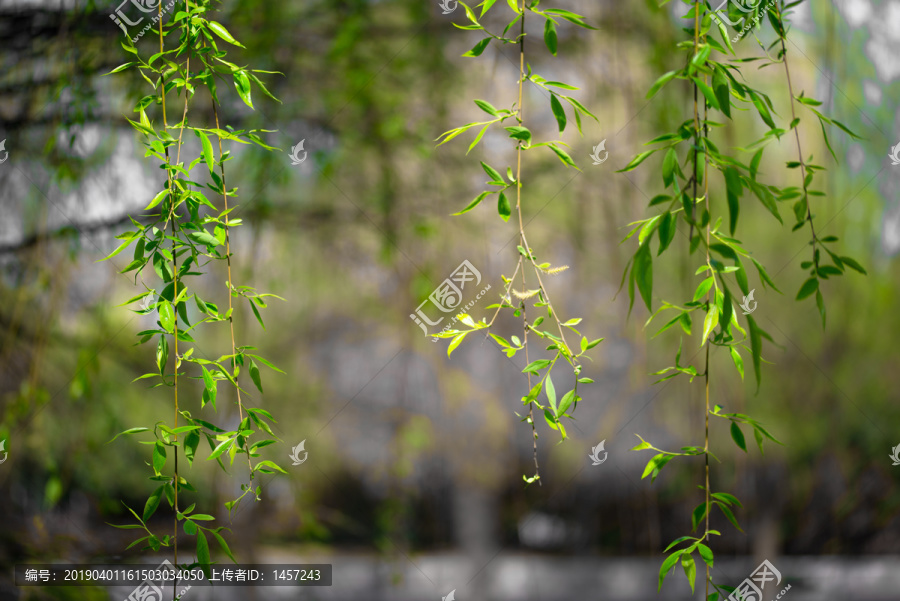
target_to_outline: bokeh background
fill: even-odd
[[[244,504],[230,520],[223,503],[240,493],[240,461],[229,478],[212,462],[196,461],[190,475],[203,489],[193,500],[231,528],[230,545],[241,563],[322,562],[334,565],[334,587],[311,589],[193,589],[192,599],[442,599],[515,601],[695,599],[679,569],[656,594],[663,548],[690,530],[690,511],[701,501],[702,460],[673,461],[653,484],[640,476],[650,452],[629,452],[641,435],[663,449],[703,444],[703,390],[682,377],[653,387],[653,372],[670,364],[681,337],[674,329],[655,339],[639,300],[629,318],[627,293],[615,294],[633,246],[619,243],[660,187],[657,156],[629,174],[616,173],[651,139],[691,117],[692,99],[685,85],[672,84],[650,102],[644,94],[660,73],[679,67],[683,3],[577,0],[549,3],[582,14],[598,31],[560,26],[559,58],[548,56],[536,18],[527,26],[526,53],[535,73],[580,87],[573,95],[600,117],[562,134],[581,170],[565,169],[551,153],[526,153],[524,204],[530,243],[541,259],[571,267],[548,282],[562,316],[581,316],[588,338],[604,337],[581,374],[592,378],[565,442],[540,422],[541,485],[524,486],[521,474],[532,474],[531,430],[514,415],[526,390],[523,356],[509,359],[492,343],[470,338],[448,358],[447,340],[429,341],[409,315],[465,259],[476,268],[489,292],[470,312],[484,318],[517,260],[514,224],[501,222],[488,203],[463,216],[451,217],[483,189],[479,159],[501,167],[515,161],[508,138],[492,132],[466,157],[474,131],[436,149],[440,133],[481,117],[473,97],[507,108],[516,100],[517,49],[492,45],[479,60],[461,57],[480,37],[452,26],[466,23],[462,7],[445,15],[436,0],[346,0],[271,2],[226,0],[217,17],[247,48],[229,48],[231,61],[285,74],[264,78],[281,105],[254,91],[254,113],[223,85],[221,120],[237,128],[274,130],[263,138],[278,151],[237,146],[228,174],[245,225],[232,231],[235,281],[285,298],[271,301],[263,331],[245,304],[236,306],[236,335],[287,373],[263,372],[265,391],[246,402],[272,411],[281,443],[264,450],[289,473],[261,479],[263,501]],[[132,532],[113,529],[152,492],[147,448],[128,436],[106,444],[117,432],[172,417],[170,390],[131,381],[154,367],[154,350],[135,336],[154,322],[119,304],[157,283],[149,270],[137,281],[120,273],[121,259],[100,262],[163,183],[126,118],[148,85],[133,71],[103,76],[126,59],[110,4],[89,0],[3,0],[0,4],[0,134],[9,158],[0,165],[0,428],[8,458],[0,466],[0,599],[120,599],[129,593],[87,588],[15,588],[11,575],[14,562],[158,562],[166,556],[126,549]],[[753,314],[778,344],[766,346],[762,387],[737,376],[726,353],[713,347],[712,401],[760,420],[785,445],[738,451],[721,424],[713,424],[712,488],[739,496],[742,534],[714,513],[715,580],[735,587],[765,558],[779,568],[791,599],[900,600],[900,488],[889,454],[900,441],[898,314],[900,284],[900,169],[886,156],[900,140],[900,0],[815,0],[794,9],[788,54],[795,88],[824,102],[821,109],[864,136],[861,142],[829,131],[839,162],[833,161],[809,112],[800,123],[804,152],[829,169],[816,179],[827,195],[814,203],[818,232],[841,237],[841,249],[867,267],[827,283],[828,324],[823,331],[814,302],[792,300],[804,278],[807,239],[748,201],[741,213],[741,238],[785,294],[766,289],[752,273],[758,309]],[[655,303],[691,294],[695,264],[681,247],[658,264]],[[769,93],[783,126],[791,114],[782,70],[746,67],[746,78]],[[557,136],[546,93],[525,86],[525,122],[543,140]],[[794,142],[787,137],[769,147],[761,170],[772,183],[791,185]],[[762,134],[761,123],[742,117],[717,138],[723,147],[745,146]],[[230,348],[225,326],[209,326],[197,342],[198,355],[215,358]],[[212,265],[213,275],[194,283],[207,301],[226,303],[224,267]],[[220,386],[217,423],[237,424],[235,400]],[[736,45],[742,57],[764,52],[753,35]],[[501,1],[486,19],[498,31],[509,19]],[[303,440],[309,456],[301,466],[291,466],[290,449]],[[587,155],[603,139],[610,159],[595,166]],[[603,440],[609,460],[594,467],[587,455]],[[191,118],[212,127],[213,113],[200,101]],[[294,166],[288,153],[302,139],[309,158]],[[163,504],[153,523],[164,533],[173,519]],[[501,317],[498,332],[509,338],[519,325]],[[774,37],[767,22],[756,34],[766,47]]]

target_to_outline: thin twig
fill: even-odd
[[[234,328],[234,318],[232,308],[233,289],[232,277],[230,243],[230,229],[227,216],[224,224],[227,273],[229,312],[229,318],[233,367],[236,361],[236,346]],[[228,200],[224,166],[224,157],[221,137],[217,136],[218,140],[222,191],[225,211],[228,211]],[[240,386],[236,386],[240,422],[238,427],[239,431],[244,418]],[[247,446],[247,457],[249,473],[249,480],[253,481],[253,473],[250,454],[249,442],[245,439]],[[212,104],[216,127],[220,129],[217,107],[217,104],[213,98]]]

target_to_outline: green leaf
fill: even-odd
[[[740,289],[744,295],[748,295],[750,289],[746,270],[740,258],[736,256],[735,258],[735,262],[738,269],[735,273],[735,277]]]
[[[601,339],[596,339],[588,343],[585,350],[591,349],[592,348],[596,346],[605,339],[603,338],[599,338]]]
[[[698,78],[693,76],[692,75],[691,79],[701,92],[710,106],[716,109],[720,109],[717,97],[711,87]]]
[[[733,513],[727,506],[720,502],[714,501],[715,504],[720,507],[721,510],[728,520],[741,532],[743,532],[738,523]]]
[[[557,34],[554,22],[549,18],[545,21],[544,36],[544,40],[547,47],[551,54],[555,56],[557,55]]]
[[[672,185],[674,178],[674,173],[677,166],[677,155],[674,148],[669,148],[664,159],[662,169],[662,175],[665,187]]]
[[[154,446],[152,461],[154,471],[156,475],[159,475],[164,467],[166,462],[166,452],[165,447],[161,441],[157,441]]]
[[[739,214],[739,197],[741,196],[743,188],[741,182],[738,171],[732,167],[726,167],[724,174],[726,183],[727,201],[729,209],[729,219],[730,233],[734,235]]]
[[[690,584],[692,592],[693,593],[695,589],[696,577],[696,566],[693,557],[689,554],[686,553],[681,556],[681,562],[687,578]]]
[[[111,71],[107,73],[106,74],[106,75],[113,74],[120,72],[136,64],[138,64],[138,62],[134,61],[136,62],[130,62],[120,65]]]
[[[104,261],[110,259],[120,253],[132,243],[134,239],[140,236],[140,234],[136,232],[132,232],[125,238],[124,242],[117,247],[114,251],[99,261]]]
[[[769,212],[773,214],[780,223],[784,223],[778,211],[775,197],[773,195],[767,186],[751,181],[751,188],[756,196]]]
[[[106,443],[107,444],[112,442],[122,435],[127,434],[132,434],[147,431],[149,430],[149,428],[143,427],[134,427],[136,428],[131,428],[124,431],[114,436],[115,437]]]
[[[707,294],[712,287],[714,283],[714,277],[710,276],[701,282],[698,286],[695,292],[694,296],[693,301],[698,301]]]
[[[552,379],[548,373],[546,380],[544,388],[548,399],[553,410],[554,414],[557,414],[557,398],[555,388],[553,384]]]
[[[143,209],[146,211],[153,208],[159,204],[168,194],[168,189],[166,188],[159,192],[148,205]]]
[[[159,316],[161,325],[167,332],[171,333],[174,331],[175,323],[175,313],[172,304],[167,300],[162,299],[158,306]]]
[[[716,64],[712,81],[714,92],[721,108],[722,112],[731,119],[731,106],[728,79],[722,67]]]
[[[761,381],[761,353],[762,347],[761,336],[761,332],[754,319],[751,315],[747,315],[747,319],[750,331],[751,349],[758,391]]]
[[[684,551],[677,551],[668,556],[661,566],[659,573],[659,578],[658,593],[661,589],[661,587],[668,572],[673,568],[680,558]]]
[[[216,21],[208,21],[209,29],[213,31],[214,33],[227,42],[243,48],[245,47],[237,41],[228,31],[226,28]]]
[[[809,296],[814,292],[818,290],[818,278],[812,277],[805,281],[798,292],[796,300],[801,300]]]
[[[712,493],[711,496],[729,505],[736,505],[740,507],[744,507],[743,506],[739,499],[730,493],[719,492],[717,493]]]
[[[481,17],[483,17],[486,12],[491,8],[496,1],[497,0],[485,0],[481,3],[482,9],[480,16]]]
[[[850,257],[846,256],[841,256],[840,258],[842,262],[851,268],[858,272],[862,274],[867,275],[867,271],[856,261]]]
[[[667,211],[660,220],[659,225],[659,249],[657,255],[658,256],[668,248],[675,236],[677,229],[676,217]]]
[[[661,453],[654,456],[647,464],[641,478],[642,479],[650,475],[651,477],[651,482],[653,482],[661,470],[674,456]]]
[[[234,444],[235,440],[234,438],[229,438],[225,440],[220,442],[214,449],[210,455],[206,460],[211,460],[215,459],[221,455],[226,451]]]
[[[847,126],[836,120],[832,120],[832,123],[841,129],[853,138],[858,140],[862,139],[862,138],[849,129]]]
[[[498,199],[498,213],[502,219],[506,222],[510,219],[511,213],[511,207],[509,202],[507,198],[503,192],[500,192]]]
[[[454,349],[456,349],[466,336],[468,332],[462,332],[454,337],[449,344],[447,353],[449,357]]]
[[[568,409],[573,403],[575,399],[575,389],[569,391],[564,395],[560,401],[557,415],[560,416],[565,415]]]
[[[468,148],[466,154],[468,154],[480,141],[490,126],[489,124],[483,127]]]
[[[258,367],[253,359],[250,359],[250,363],[248,371],[253,382],[257,388],[262,394],[263,391],[261,382],[260,373]]]
[[[501,185],[505,185],[502,175],[495,169],[489,165],[482,161],[481,165],[486,173],[491,179],[490,183],[495,183]]]
[[[214,236],[210,234],[205,230],[190,232],[189,236],[195,240],[210,247],[214,247],[218,246],[219,242]]]
[[[467,57],[477,57],[481,55],[484,51],[490,42],[492,38],[491,37],[487,37],[478,42],[472,49],[460,56]]]
[[[197,544],[196,548],[197,558],[197,562],[208,566],[211,562],[208,544],[206,537],[202,529],[197,531]]]
[[[751,180],[755,181],[758,173],[759,167],[764,150],[764,148],[760,148],[754,155],[751,160],[750,169],[750,174]]]
[[[216,382],[212,375],[206,367],[201,365],[202,373],[204,384],[206,389],[216,389]]]
[[[565,165],[578,169],[577,165],[575,163],[570,156],[570,155],[560,148],[554,143],[549,143],[547,146],[554,152]]]
[[[509,137],[515,139],[523,141],[527,143],[531,141],[532,135],[529,129],[519,126],[513,126],[504,128],[510,133]]]
[[[546,9],[545,13],[558,16],[584,28],[595,30],[598,29],[589,25],[583,20],[583,16],[564,9],[558,9],[555,8],[551,9]]]
[[[652,313],[653,262],[649,246],[649,238],[639,248],[634,257],[634,263],[633,272],[636,279],[639,292],[649,311]]]
[[[220,547],[231,560],[236,564],[238,563],[234,557],[229,547],[223,537],[215,530],[208,531],[215,537]]]
[[[283,473],[287,473],[285,470],[273,462],[268,460],[264,460],[259,462],[256,467],[256,470],[261,471],[264,473],[274,473],[275,471]]]
[[[184,453],[190,465],[192,464],[200,438],[199,433],[195,431],[188,433],[183,440]]]
[[[757,260],[751,257],[752,261],[756,267],[760,277],[762,281],[773,289],[779,292],[781,291],[777,288],[765,269]]]
[[[660,149],[655,149],[640,153],[624,168],[616,172],[627,172],[633,170],[651,155]]]
[[[486,101],[478,99],[475,99],[474,101],[476,105],[484,111],[492,116],[496,117],[500,114],[498,110],[490,103]]]
[[[263,357],[258,355],[248,354],[248,356],[252,357],[261,363],[265,365],[271,369],[279,373],[285,374],[285,372],[277,367],[269,361]],[[268,417],[272,418],[270,415]]]
[[[202,151],[203,157],[211,173],[214,169],[215,165],[213,151],[211,143],[206,133],[199,130],[195,130],[201,141]]]
[[[715,304],[710,303],[710,308],[704,320],[704,325],[701,346],[707,343],[709,335],[718,322],[719,310]]]
[[[456,213],[451,214],[454,216],[461,215],[471,210],[480,204],[483,199],[492,193],[487,191],[480,194],[468,205],[462,210]]]
[[[695,507],[692,513],[692,531],[696,530],[697,527],[706,515],[707,511],[707,504],[704,500],[704,502]]]
[[[552,81],[547,81],[542,85],[546,86],[557,87],[562,89],[571,90],[579,90],[580,88],[562,82]],[[572,101],[573,99],[566,97],[564,97],[568,100]],[[584,112],[589,113],[585,110]]]
[[[643,441],[631,449],[631,451],[636,451],[646,449],[651,447],[650,443],[647,442],[642,439],[641,440]]]
[[[752,99],[754,105],[757,109],[762,119],[769,127],[773,129],[776,127],[769,111],[766,105],[757,93],[750,90],[749,93]]]
[[[824,330],[826,324],[826,309],[824,304],[824,300],[820,290],[816,290],[816,303],[822,319],[822,325]]]
[[[747,453],[745,438],[740,428],[736,422],[732,421],[730,430],[731,436],[737,446]]]
[[[714,558],[713,553],[709,547],[701,543],[698,543],[698,548],[700,556],[709,567],[713,569]]]
[[[736,368],[740,375],[743,381],[744,376],[744,372],[743,359],[738,351],[735,346],[730,346],[729,350]]]
[[[241,99],[251,108],[253,108],[251,97],[251,92],[249,80],[246,74],[242,69],[233,73],[233,78],[235,87]]]
[[[677,75],[678,75],[680,71],[669,71],[660,77],[651,87],[647,94],[646,98],[651,98],[667,83]]]
[[[565,112],[556,94],[551,93],[551,108],[553,113],[556,118],[560,134],[564,131],[567,123],[567,120]]]
[[[157,347],[156,358],[158,369],[161,374],[167,362],[168,354],[168,345],[166,337],[164,335],[160,335]]]
[[[143,521],[146,522],[150,519],[157,509],[164,491],[165,486],[161,485],[156,489],[154,491],[147,499],[143,513]]]

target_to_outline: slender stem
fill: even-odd
[[[514,283],[515,278],[520,268],[522,268],[522,261],[519,261],[515,271],[509,280],[505,289],[504,293],[501,298],[501,302],[498,306],[491,320],[487,325],[490,327],[494,322],[501,309],[504,308],[504,302],[508,302],[511,307],[512,303],[510,292]],[[489,333],[486,333],[485,335],[486,339]]]
[[[518,85],[517,114],[516,118],[519,124],[523,123],[523,88],[525,77],[525,50],[524,46],[525,38],[525,0],[522,0],[519,43],[520,55],[520,75]],[[524,225],[521,205],[522,146],[523,142],[519,141],[517,145],[516,200],[516,207],[519,224],[519,234],[522,246],[530,257],[531,253],[524,232]],[[535,425],[533,407],[533,400],[529,405],[529,421],[532,427],[533,445],[533,458],[535,466],[535,477],[539,477],[539,467],[537,453],[537,440],[538,436]],[[521,303],[523,321],[523,344],[525,351],[526,364],[530,363],[527,340],[529,330],[526,312],[526,303],[524,297]],[[517,270],[522,269],[522,275],[523,297],[527,292],[526,279],[523,258],[520,252]],[[531,373],[527,373],[528,391],[532,389],[531,378]],[[543,486],[539,478],[538,478],[538,485]],[[512,277],[509,284],[512,285]]]
[[[710,498],[711,494],[709,472],[709,425],[710,403],[709,363],[710,343],[706,340],[705,367],[705,454],[705,505],[706,509],[704,538],[709,537],[709,530]],[[706,199],[707,210],[711,215],[710,199],[708,189],[708,178],[709,154],[704,152],[705,160],[703,175],[704,183],[704,195]],[[706,255],[707,265],[710,265],[710,237],[711,225],[707,222],[706,233]],[[704,138],[708,137],[708,106],[704,98]],[[710,566],[706,563],[706,587],[705,598],[709,598]],[[708,291],[707,296],[707,303],[711,299]]]
[[[704,384],[705,392],[704,453],[704,471],[705,485],[704,490],[705,510],[705,531],[701,540],[705,540],[709,535],[710,493],[709,446],[710,379],[710,340],[704,340],[705,352]],[[693,156],[693,197],[691,205],[692,218],[689,240],[693,238],[694,207],[696,202],[698,182],[698,155],[700,143],[700,129],[698,87],[695,82],[694,87],[694,122],[695,140]],[[696,56],[700,41],[700,18],[701,2],[698,0],[694,6],[695,16],[694,39],[694,55]],[[709,158],[708,153],[704,152],[704,166],[703,171],[704,195],[707,213],[711,214],[710,200],[708,190],[708,172]],[[705,250],[707,266],[711,269],[709,248],[711,229],[711,218],[706,225],[706,246]],[[703,128],[703,134],[704,140],[708,135],[708,106],[704,97],[703,106],[704,113]],[[710,567],[706,563],[705,592],[705,599],[709,597],[710,574]],[[707,311],[711,311],[711,303],[715,303],[715,298],[711,291],[718,287],[713,287],[706,293]],[[714,270],[711,275],[715,278]]]
[[[542,300],[546,303],[556,322],[564,348],[575,364],[576,362],[565,338],[565,334],[557,313],[553,306],[540,274],[541,270],[537,265],[533,256],[525,234],[521,204],[521,175],[522,141],[519,141],[517,148],[517,173],[516,177],[517,191],[517,202],[516,206],[518,216],[521,245],[524,249],[534,270],[538,285],[543,297]],[[524,48],[525,32],[525,0],[522,0],[520,37],[519,41],[520,49],[520,74],[518,90],[517,115],[517,120],[519,124],[523,123],[523,85],[526,77],[525,72]]]
[[[694,133],[693,172],[693,196],[691,200],[691,213],[689,227],[689,242],[693,241],[693,230],[695,219],[695,206],[697,195],[697,184],[698,180],[697,175],[699,136],[698,86],[694,83],[693,90],[694,96],[693,101]],[[697,0],[694,6],[695,17],[694,28],[694,56],[696,56],[699,48],[699,40],[700,20],[699,16],[701,2]]]
[[[177,517],[178,509],[178,493],[179,483],[177,467],[177,448],[175,454],[175,468],[173,481],[174,499],[173,535],[172,539],[173,545],[174,565],[178,565],[178,522]],[[174,184],[171,171],[168,167],[171,165],[168,145],[165,150],[167,178],[170,207],[168,219],[172,221],[173,238],[176,237],[177,226],[175,220],[175,195]],[[174,327],[174,340],[175,365],[173,382],[175,414],[175,427],[177,427],[178,413],[178,337],[177,314],[176,309]],[[164,130],[168,132],[168,127],[166,107],[166,89],[163,70],[161,65],[159,83]],[[177,250],[173,239],[173,301],[177,298]],[[162,3],[158,4],[159,38],[160,54],[164,51]],[[187,90],[185,90],[185,112],[187,108]],[[179,155],[181,143],[179,137]],[[182,134],[184,122],[182,119]]]
[[[178,276],[176,236],[177,225],[174,213],[174,206],[175,202],[170,189],[170,199],[172,197],[171,214],[173,238],[172,245],[173,267],[173,310],[175,314],[174,325],[174,349],[175,357],[174,364],[175,368],[174,379],[175,422],[173,427],[178,428],[179,407],[178,402],[178,391],[177,382],[180,359],[178,351],[178,314],[176,300],[178,296]],[[173,540],[175,540],[175,564],[177,568],[177,537],[178,491],[180,482],[178,474],[178,460],[177,435],[172,435],[175,443],[174,458],[174,507],[175,515]],[[175,164],[179,165],[184,130],[187,116],[189,93],[186,85],[185,92],[184,106],[178,141]],[[188,82],[190,78],[190,56],[186,61],[185,81]],[[177,583],[177,579],[173,584],[173,596]]]
[[[538,477],[537,481],[540,487],[542,484],[539,478],[539,471],[537,444],[538,436],[534,419],[533,406],[534,408],[534,400],[529,405],[529,421],[532,427],[533,447],[533,459],[535,467],[535,472],[534,476]],[[528,331],[528,325],[526,307],[526,303],[524,299],[521,302],[521,306],[523,321],[523,344],[525,351],[525,356],[526,366],[530,363],[527,341]],[[525,271],[523,267],[522,272],[522,277],[523,293],[527,290],[525,276]],[[532,387],[531,379],[532,373],[527,373],[528,383],[528,390],[530,391]],[[523,258],[520,254],[519,261],[519,265],[522,266]]]
[[[807,220],[810,226],[812,238],[813,254],[813,260],[816,270],[816,275],[818,278],[818,257],[816,251],[816,246],[818,239],[815,232],[813,220],[811,212],[807,190],[806,168],[802,153],[801,144],[799,136],[799,128],[795,125],[794,130],[798,155],[798,161],[800,165],[804,193],[803,197],[806,204],[807,214]],[[780,38],[782,53],[782,60],[785,69],[789,93],[792,119],[792,125],[796,118],[794,96],[792,88],[792,83],[786,53],[786,46],[784,37]],[[782,15],[779,8],[778,17],[782,21]]]
[[[233,296],[232,271],[230,245],[230,228],[227,224],[229,218],[226,214],[226,220],[224,225],[227,272],[229,315],[229,320],[233,362],[236,361],[236,348],[232,302]],[[220,171],[224,205],[224,210],[228,211],[228,200],[224,166],[224,157],[221,137],[218,137]],[[240,387],[236,386],[236,390],[240,421],[238,429],[241,429],[240,424],[244,419],[244,415]],[[249,447],[247,442],[247,458],[250,481],[254,480]],[[216,129],[220,129],[217,104],[213,99],[212,105],[215,119]]]

